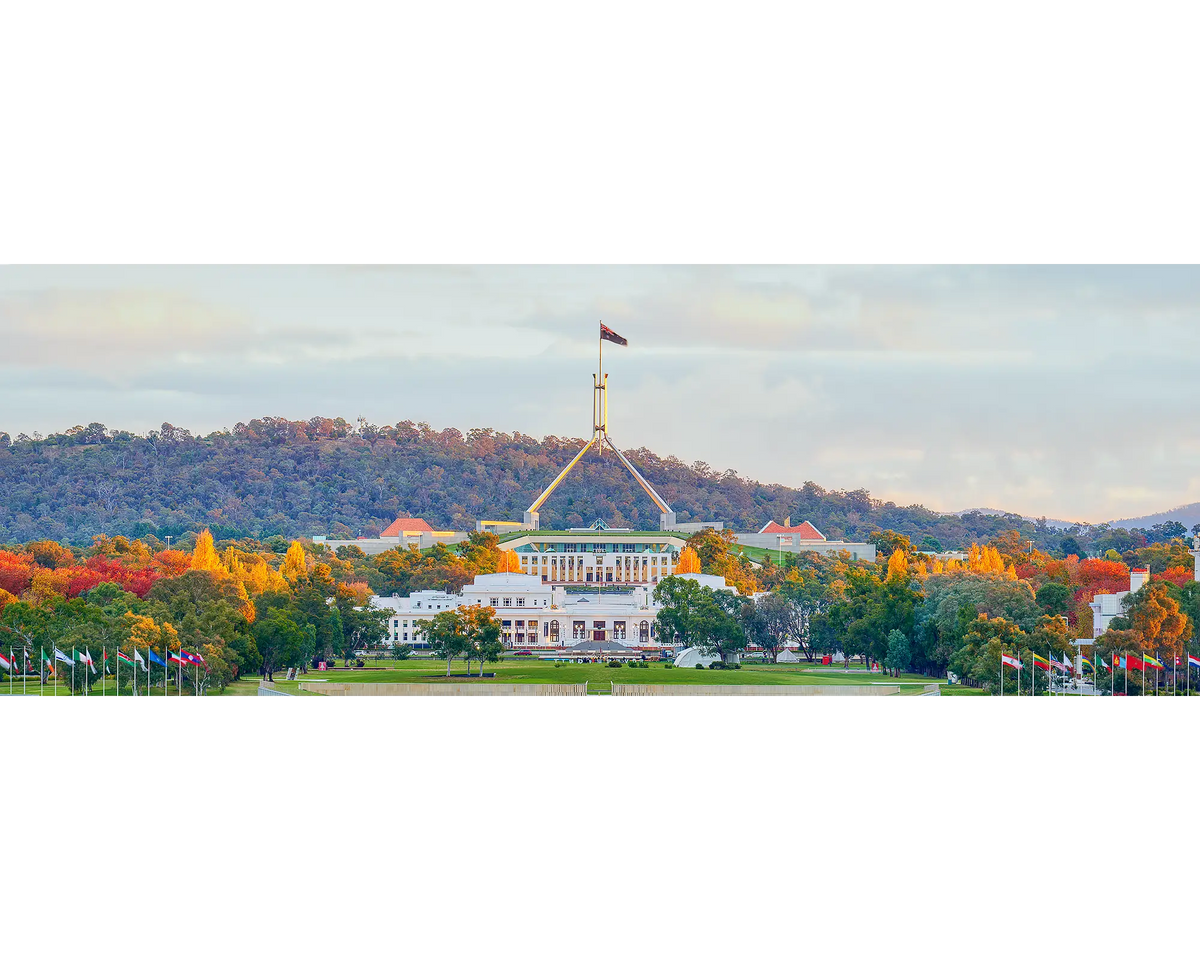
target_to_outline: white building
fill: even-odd
[[[680,552],[686,544],[686,538],[668,533],[624,530],[589,530],[583,531],[533,532],[502,539],[500,547],[514,551],[520,560],[522,572],[551,584],[570,585],[606,584],[613,585],[657,584],[659,580],[672,574]]]
[[[1097,594],[1089,604],[1093,614],[1093,638],[1097,638],[1106,632],[1114,619],[1124,614],[1123,602],[1126,597],[1138,591],[1150,578],[1149,568],[1132,568],[1130,572],[1130,590],[1111,594]]]
[[[371,606],[388,611],[389,641],[424,646],[418,634],[418,625],[429,620],[439,612],[464,606],[492,607],[501,623],[503,644],[509,649],[539,649],[547,652],[560,651],[567,655],[608,654],[660,649],[671,641],[659,636],[652,585],[631,584],[631,589],[610,589],[605,581],[593,581],[596,589],[580,592],[544,581],[540,575],[507,573],[480,575],[458,595],[423,590],[408,597],[371,597]],[[681,574],[709,588],[734,591],[722,577],[699,574]]]

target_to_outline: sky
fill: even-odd
[[[167,421],[202,434],[260,416],[366,418],[372,422],[425,421],[435,426],[575,437],[590,435],[591,376],[596,366],[598,321],[629,339],[629,347],[606,346],[610,433],[622,449],[642,447],[766,482],[870,490],[875,497],[948,511],[984,507],[1087,523],[1137,516],[1200,500],[1200,434],[1194,428],[1193,358],[1200,356],[1200,269],[1187,267],[0,267],[1,431],[46,434],[93,421],[142,433]]]

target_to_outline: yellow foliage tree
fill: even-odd
[[[130,631],[129,637],[121,644],[122,649],[131,654],[139,647],[147,647],[165,655],[169,650],[179,648],[178,633],[169,622],[157,623],[152,617],[128,612],[124,615]]]
[[[192,554],[191,565],[192,569],[205,571],[217,574],[224,573],[225,569],[215,548],[213,538],[210,532],[207,528],[200,533]]]
[[[8,604],[13,602],[17,599],[13,594],[2,588],[0,588],[0,611],[2,611]]]
[[[298,541],[293,541],[289,547],[284,559],[280,572],[289,583],[294,583],[299,579],[307,574],[307,568],[305,552],[302,544]]]
[[[906,578],[908,574],[908,564],[905,552],[901,549],[896,549],[890,556],[888,562],[886,580]]]
[[[988,545],[982,547],[973,543],[968,550],[967,568],[971,573],[980,574],[1003,574],[1007,573],[1005,559],[996,547]]]
[[[520,573],[520,563],[519,558],[515,551],[511,550],[501,550],[497,570],[498,573]]]
[[[677,574],[696,573],[701,573],[701,565],[698,555],[694,549],[685,546],[680,553],[679,558],[675,565],[673,573]]]

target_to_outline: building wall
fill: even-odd
[[[654,584],[673,573],[679,553],[685,545],[685,538],[666,535],[652,536],[615,533],[607,534],[570,533],[549,535],[530,534],[504,542],[500,546],[514,551],[520,560],[522,572],[552,584]]]
[[[836,541],[804,541],[794,536],[792,546],[782,545],[782,551],[787,553],[816,552],[825,555],[835,555],[843,551],[849,553],[852,560],[864,560],[873,562],[877,556],[874,544]],[[776,551],[781,548],[775,534],[737,533],[735,537],[736,542],[743,545],[764,548]]]

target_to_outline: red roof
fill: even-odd
[[[380,537],[395,537],[405,534],[424,532],[433,532],[428,523],[420,518],[403,517],[398,518],[381,533]]]
[[[758,532],[762,534],[782,534],[798,536],[802,540],[826,540],[825,536],[809,522],[805,521],[796,526],[784,526],[774,521],[770,521]]]

